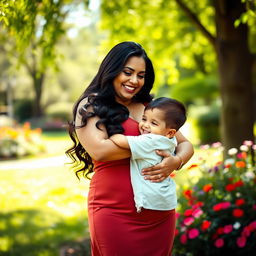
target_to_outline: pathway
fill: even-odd
[[[58,167],[63,166],[71,161],[64,155],[58,155],[60,156],[55,156],[38,159],[28,159],[14,160],[0,161],[0,171],[3,170],[31,169],[35,169],[51,167]]]

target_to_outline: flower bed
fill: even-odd
[[[190,255],[197,256],[223,255],[229,253],[233,255],[255,255],[256,247],[256,169],[252,159],[255,152],[256,146],[250,141],[245,141],[239,151],[234,148],[229,150],[230,158],[223,162],[219,161],[214,165],[208,165],[205,159],[198,165],[192,165],[192,168],[199,168],[202,174],[196,184],[181,192],[179,198],[179,207],[177,210],[177,222],[176,237],[174,245],[174,255]],[[220,143],[217,150],[222,150]]]
[[[45,148],[42,142],[41,135],[41,129],[37,128],[38,129],[31,129],[30,125],[27,121],[23,126],[19,127],[0,127],[0,158],[9,158],[25,156],[30,155],[34,155],[44,151]]]

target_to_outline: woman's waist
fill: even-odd
[[[96,172],[101,170],[101,169],[118,168],[126,166],[130,167],[130,158],[128,158],[124,159],[111,161],[104,161],[106,162],[97,161],[93,160],[94,167],[94,171]]]

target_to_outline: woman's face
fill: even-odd
[[[134,96],[140,91],[144,84],[146,68],[145,60],[141,57],[138,57],[134,56],[129,58],[124,67],[122,71],[113,81],[113,85],[115,90],[116,96],[116,101],[124,105],[128,105],[131,101]]]

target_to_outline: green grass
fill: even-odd
[[[69,167],[63,163],[56,167],[54,162],[50,163],[48,167],[43,168],[33,167],[34,161],[44,157],[52,157],[58,155],[64,156],[65,150],[72,144],[66,133],[43,133],[43,138],[47,151],[45,154],[15,161],[0,161],[0,256],[58,256],[61,245],[75,241],[80,241],[89,236],[87,218],[87,194],[89,182],[85,180],[79,181]],[[183,188],[193,179],[199,176],[198,170],[192,170],[188,171],[185,169],[177,173],[175,178],[178,189]],[[18,169],[16,164],[25,160],[29,162],[28,168]],[[198,155],[198,150],[187,165],[188,166],[197,161]],[[3,168],[4,164],[9,166],[8,170]]]
[[[87,201],[88,182],[85,180],[78,181],[74,174],[64,163],[59,166],[51,167],[42,168],[32,167],[34,159],[25,159],[31,163],[27,169],[18,169],[15,164],[19,161],[8,161],[0,162],[0,256],[58,256],[61,245],[71,241],[81,240],[89,236],[87,218]],[[63,136],[47,139],[45,143],[51,151],[49,155],[56,154],[64,154],[64,146],[69,145],[69,141]],[[11,168],[3,169],[6,164]]]

